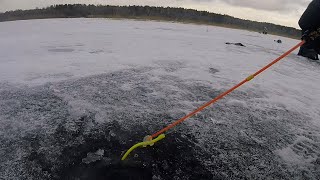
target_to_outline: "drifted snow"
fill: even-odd
[[[121,153],[136,142],[140,141],[146,134],[151,134],[177,119],[236,84],[268,63],[299,42],[296,40],[246,31],[207,26],[145,21],[98,19],[47,19],[38,20],[7,22],[0,23],[0,172],[0,179],[23,177],[58,179],[64,177],[75,177],[80,174],[83,167],[93,161],[104,159],[108,162],[120,158]],[[177,177],[183,179],[191,179],[199,175],[182,162],[193,162],[203,169],[202,177],[233,179],[249,178],[254,179],[276,178],[291,179],[320,179],[320,143],[320,64],[297,56],[296,52],[203,112],[168,133],[171,138],[166,148],[160,149],[163,145],[141,152],[137,151],[133,159],[144,163],[152,168],[153,177],[164,179],[168,177]],[[226,45],[225,42],[240,42],[247,47]],[[167,158],[176,153],[182,153],[174,161]],[[168,150],[176,151],[167,156],[160,153]],[[162,157],[154,157],[153,151],[158,152]],[[282,39],[282,44],[275,43],[274,39]],[[71,168],[69,174],[65,172],[65,167]],[[193,158],[186,160],[187,155]],[[157,162],[151,161],[158,158]]]

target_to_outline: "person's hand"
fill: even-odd
[[[306,30],[304,33],[303,31],[302,40],[304,40],[309,43],[314,43],[314,41],[320,41],[320,26],[318,29],[314,30]]]
[[[302,40],[304,40],[306,42],[305,47],[308,49],[312,49],[316,51],[318,55],[319,53],[320,55],[320,28],[318,28],[318,29],[310,31],[310,30],[305,31],[302,36]]]

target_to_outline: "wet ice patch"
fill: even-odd
[[[271,103],[269,108],[259,108],[252,102],[261,103],[261,99],[267,97],[262,90],[252,88],[245,91],[236,91],[184,123],[178,126],[167,134],[166,142],[160,142],[150,149],[139,149],[129,157],[134,167],[119,165],[119,159],[127,149],[147,135],[157,131],[225,91],[225,89],[214,89],[210,83],[192,80],[183,80],[172,75],[154,74],[155,68],[141,67],[81,78],[24,89],[12,88],[0,92],[0,102],[6,105],[0,106],[1,120],[1,133],[6,135],[0,138],[2,149],[7,153],[0,161],[6,162],[7,166],[0,166],[6,177],[28,176],[39,177],[43,179],[53,177],[57,179],[68,178],[87,177],[93,179],[118,176],[123,169],[128,173],[139,176],[150,175],[142,172],[150,172],[153,176],[165,179],[177,176],[184,179],[200,178],[209,179],[213,177],[218,177],[227,179],[235,177],[240,178],[263,178],[270,177],[270,171],[275,179],[280,176],[290,180],[291,175],[283,165],[288,163],[280,157],[287,152],[281,150],[295,143],[292,150],[304,149],[313,156],[314,160],[309,162],[307,175],[312,177],[316,170],[311,170],[316,162],[318,150],[314,139],[309,145],[305,142],[296,142],[295,126],[304,127],[309,118]],[[296,153],[299,158],[306,158],[304,154]],[[289,167],[299,172],[303,169],[294,167]],[[288,156],[293,155],[291,151],[287,151]],[[11,171],[19,167],[19,172]],[[4,121],[4,117],[10,118]],[[313,147],[312,151],[307,149]]]

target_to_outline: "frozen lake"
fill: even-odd
[[[217,27],[163,22],[101,19],[47,19],[0,23],[0,179],[124,179],[128,176],[145,179],[320,179],[320,65],[293,54],[201,113],[168,132],[166,138],[151,148],[138,149],[132,153],[126,162],[120,162],[121,155],[134,144],[141,141],[144,136],[152,134],[225,91],[279,56],[290,48],[297,44],[297,40],[245,31]],[[242,43],[245,47],[224,44],[227,42]],[[283,40],[281,45],[273,41],[279,39]]]

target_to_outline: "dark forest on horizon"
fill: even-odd
[[[295,38],[299,38],[301,34],[300,30],[294,28],[263,22],[258,22],[236,18],[228,15],[224,15],[203,11],[199,11],[191,9],[168,7],[135,6],[121,6],[99,5],[71,4],[62,4],[60,5],[53,5],[49,7],[38,9],[40,8],[29,10],[22,10],[8,11],[4,13],[0,13],[0,22],[9,21],[35,19],[58,18],[121,18],[155,20],[173,21],[178,22],[203,24],[221,26],[232,28],[244,29],[259,32],[268,31],[268,33]]]

